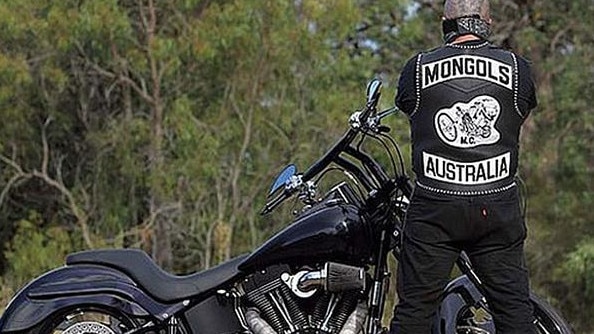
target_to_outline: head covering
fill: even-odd
[[[444,39],[447,43],[451,42],[457,37],[462,35],[471,34],[483,39],[487,39],[491,33],[490,24],[490,6],[488,0],[446,0],[444,6],[444,20],[442,26],[444,35]]]

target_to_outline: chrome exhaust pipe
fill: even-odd
[[[355,309],[347,319],[345,323],[339,333],[340,334],[355,334],[360,333],[363,329],[367,317],[368,311],[367,306],[365,302],[360,302]]]
[[[257,334],[278,334],[260,315],[260,311],[256,308],[249,308],[245,314],[245,318],[249,328],[252,333]]]

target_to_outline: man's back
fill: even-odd
[[[474,41],[461,44],[452,44],[419,54],[408,62],[402,75],[396,103],[410,117],[413,148],[413,165],[419,186],[445,194],[460,195],[471,195],[490,194],[506,190],[513,186],[518,160],[518,141],[520,128],[531,107],[535,104],[528,66],[525,60],[512,53],[493,46],[488,41]],[[532,95],[523,93],[532,91]]]
[[[402,233],[402,249],[398,263],[398,302],[390,330],[392,334],[431,332],[431,321],[454,264],[461,251],[465,251],[480,277],[498,334],[534,333],[533,310],[529,300],[529,277],[525,265],[523,249],[527,231],[520,208],[518,190],[514,181],[517,168],[520,127],[536,102],[529,66],[525,60],[511,52],[495,47],[488,42],[491,21],[488,0],[445,0],[443,25],[445,45],[427,52],[422,52],[408,61],[400,76],[396,105],[410,117],[413,165],[416,176],[416,186],[408,210]]]

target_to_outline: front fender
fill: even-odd
[[[142,316],[162,314],[170,306],[157,303],[140,290],[132,280],[120,271],[105,267],[93,265],[77,265],[75,266],[65,266],[46,273],[32,281],[18,292],[8,305],[0,320],[0,332],[21,331],[34,327],[56,311],[67,309],[80,305],[100,305],[116,309],[131,316]]]
[[[460,317],[470,306],[476,305],[483,297],[474,284],[470,281],[466,275],[462,275],[451,281],[444,291],[444,297],[438,309],[433,328],[433,334],[457,334],[457,323]],[[486,330],[494,333],[495,329],[492,322],[489,322],[484,325]]]

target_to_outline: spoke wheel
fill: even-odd
[[[138,326],[135,322],[122,314],[109,310],[90,307],[84,307],[71,310],[57,315],[41,326],[40,334],[122,334]]]
[[[440,114],[437,119],[438,128],[442,136],[449,141],[453,141],[456,140],[458,134],[457,133],[456,125],[453,119],[449,115],[445,114]]]
[[[456,328],[456,334],[494,334],[494,329],[491,317],[488,313],[481,308],[467,307],[462,311],[458,320]]]
[[[484,329],[482,329],[478,327],[472,326],[458,326],[457,329],[457,334],[490,334],[492,333]]]
[[[532,294],[531,299],[534,308],[535,326],[538,334],[572,334],[573,332],[570,325],[560,316],[559,312],[543,300]],[[483,311],[481,312],[471,308],[466,308],[461,314],[461,316],[456,327],[456,334],[495,334],[494,326],[489,315]]]

